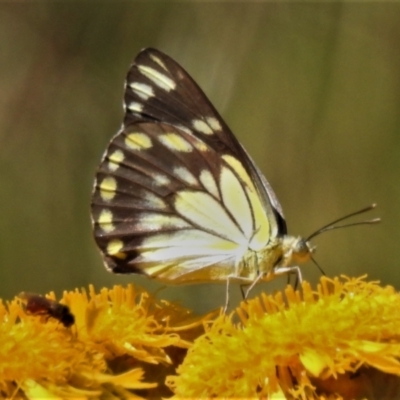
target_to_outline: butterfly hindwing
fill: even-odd
[[[280,207],[268,184],[202,91],[187,73],[171,58],[154,49],[146,49],[138,55],[128,74],[125,93],[125,117],[122,129],[110,142],[97,173],[92,202],[92,215],[96,240],[104,256],[107,266],[115,272],[137,272],[169,281],[181,282],[226,279],[250,247],[257,251],[267,244],[271,237],[282,233],[284,221],[280,223]]]

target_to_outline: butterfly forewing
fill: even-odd
[[[107,266],[115,272],[137,272],[169,281],[177,282],[222,280],[235,273],[235,269],[250,249],[257,251],[265,247],[271,238],[285,233],[284,223],[279,204],[268,184],[199,87],[175,61],[157,50],[147,48],[138,55],[127,76],[125,95],[125,114],[123,128],[110,142],[97,173],[92,202],[92,216],[96,241],[104,256]]]
[[[190,132],[203,134],[203,141],[209,141],[212,147],[219,146],[219,150],[223,150],[225,146],[232,150],[238,146],[233,135],[228,133],[229,129],[202,91],[184,69],[168,56],[154,49],[146,49],[137,56],[128,74],[126,84],[125,99],[126,112],[124,122],[126,126],[141,120],[147,120],[167,123],[184,128]],[[214,139],[216,134],[219,140]]]

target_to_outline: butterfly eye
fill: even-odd
[[[308,242],[303,238],[298,238],[298,239],[293,248],[293,258],[297,261],[294,261],[300,263],[308,261],[311,257],[312,253],[315,252],[315,247],[311,247],[310,243]]]

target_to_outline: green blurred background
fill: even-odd
[[[382,216],[381,225],[344,229],[314,239],[319,248],[315,257],[329,276],[344,273],[354,277],[368,272],[369,277],[400,288],[400,173],[400,4],[390,3],[363,4],[357,3],[256,3],[88,2],[0,4],[0,211],[0,297],[8,299],[23,290],[44,293],[55,289],[56,294],[92,283],[98,288],[119,283],[135,282],[155,290],[161,286],[140,276],[114,276],[105,270],[91,234],[89,206],[94,174],[105,146],[121,125],[123,84],[130,63],[141,48],[153,46],[169,54],[188,70],[204,90],[263,171],[274,188],[284,209],[290,233],[306,236],[331,220],[376,201],[380,207],[368,217]],[[170,286],[158,294],[199,310],[208,310],[224,303],[225,289],[223,285]],[[303,268],[304,278],[314,281],[321,275],[311,263]],[[271,291],[283,286],[287,280],[283,278],[258,288]]]

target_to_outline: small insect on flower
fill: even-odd
[[[68,306],[34,293],[29,293],[22,292],[18,296],[25,304],[25,309],[28,314],[41,316],[45,316],[56,319],[61,323],[67,328],[73,325],[75,321],[75,317],[71,312]]]

